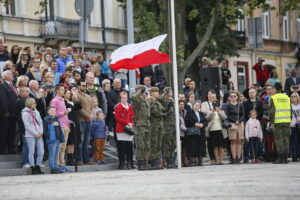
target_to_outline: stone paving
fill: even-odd
[[[295,163],[276,165],[264,163],[266,164],[248,164],[234,165],[212,166],[195,167],[178,169],[140,172],[136,170],[128,171],[110,171],[98,172],[74,173],[54,175],[18,176],[12,177],[0,177],[0,200],[36,199],[40,200],[51,199],[79,200],[102,199],[108,200],[125,199],[161,199],[229,199],[268,199],[272,200],[291,199],[300,199],[300,163]]]

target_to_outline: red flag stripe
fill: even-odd
[[[117,62],[113,64],[111,64],[111,67],[116,71],[120,69],[128,69],[130,70],[140,68],[149,65],[153,64],[170,63],[170,58],[168,54],[162,53],[154,49],[152,49],[136,55],[132,58],[128,58],[120,60]]]

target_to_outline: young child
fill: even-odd
[[[103,109],[99,108],[98,101],[97,97],[92,97],[93,111],[93,120],[96,120],[97,116],[96,118],[96,113],[99,111],[103,111],[101,110]]]
[[[105,145],[105,141],[107,137],[107,129],[108,131],[105,121],[105,116],[103,112],[101,111],[97,111],[96,116],[96,121],[95,119],[92,123],[92,135],[93,141],[95,145],[95,151],[94,156],[97,162],[97,164],[106,164],[105,160],[104,162],[104,157],[103,153]]]
[[[256,119],[257,115],[257,113],[255,110],[251,110],[253,111],[250,111],[250,117],[246,124],[245,133],[246,141],[249,142],[250,154],[250,158],[252,159],[252,163],[259,163],[262,161],[258,160],[258,156],[259,146],[262,141],[263,137],[260,121]],[[254,156],[253,154],[254,152]]]
[[[60,173],[64,173],[62,172],[69,171],[65,168],[60,168],[57,164],[57,159],[59,151],[60,146],[61,145],[59,144],[64,142],[64,137],[61,126],[57,117],[55,117],[56,113],[56,111],[55,107],[49,106],[48,110],[48,114],[49,115],[44,118],[44,133],[47,145],[48,145],[48,152],[49,150],[48,156],[48,160],[50,169],[52,174]]]

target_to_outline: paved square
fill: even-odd
[[[55,175],[22,176],[10,177],[0,177],[0,199],[6,200],[13,199],[36,199],[40,200],[49,199],[77,199],[75,200],[103,199],[107,200],[114,199],[216,199],[279,199],[300,199],[300,163],[292,163],[288,164],[277,165],[269,164],[248,164],[234,165],[212,166],[197,167],[168,170],[152,171],[141,172],[136,170],[128,171],[106,171],[102,172],[74,173]]]

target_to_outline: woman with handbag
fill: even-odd
[[[201,103],[197,100],[192,106],[192,110],[189,110],[186,114],[184,120],[187,128],[186,133],[186,140],[185,138],[186,146],[186,152],[190,166],[202,166],[202,158],[206,156],[206,146],[205,127],[207,126],[208,122],[206,118],[205,117],[204,113],[200,112]],[[196,162],[198,159],[198,163]]]
[[[222,165],[224,140],[222,130],[222,120],[225,120],[227,117],[224,112],[224,111],[220,109],[220,105],[217,103],[216,94],[214,90],[209,90],[207,97],[208,101],[202,103],[201,107],[201,111],[205,114],[208,121],[208,125],[206,129],[207,133],[209,133],[208,142],[208,151],[211,151],[211,154],[213,154],[213,157],[211,155],[211,161],[213,159],[213,164]]]
[[[242,147],[242,141],[244,138],[244,127],[243,123],[244,119],[243,110],[243,104],[238,101],[239,99],[239,92],[235,91],[231,91],[230,96],[230,102],[227,107],[226,106],[225,112],[229,121],[230,121],[232,126],[228,129],[229,138],[231,145],[231,151],[233,160],[232,161],[233,164],[239,164],[241,159]]]
[[[210,89],[207,94],[206,99],[207,97],[207,101],[203,102],[202,101],[201,108],[201,112],[203,112],[206,117],[209,111],[213,111],[213,105],[217,100],[215,91],[212,89]],[[210,159],[211,164],[215,164],[216,163],[216,159],[214,153],[212,144],[211,139],[211,137],[209,137],[209,133],[207,129],[206,130],[207,144],[208,152]]]
[[[133,122],[134,112],[131,105],[127,103],[128,99],[127,93],[125,92],[121,92],[119,96],[119,100],[120,102],[115,107],[116,131],[116,133],[118,144],[119,169],[133,169],[133,135],[126,130],[131,130],[133,127]],[[126,158],[127,163],[126,167],[125,165],[125,160]]]
[[[299,161],[300,157],[300,100],[299,96],[297,92],[295,92],[291,94],[291,98],[292,114],[291,131],[291,135],[290,139],[292,156],[292,161],[295,162]]]

